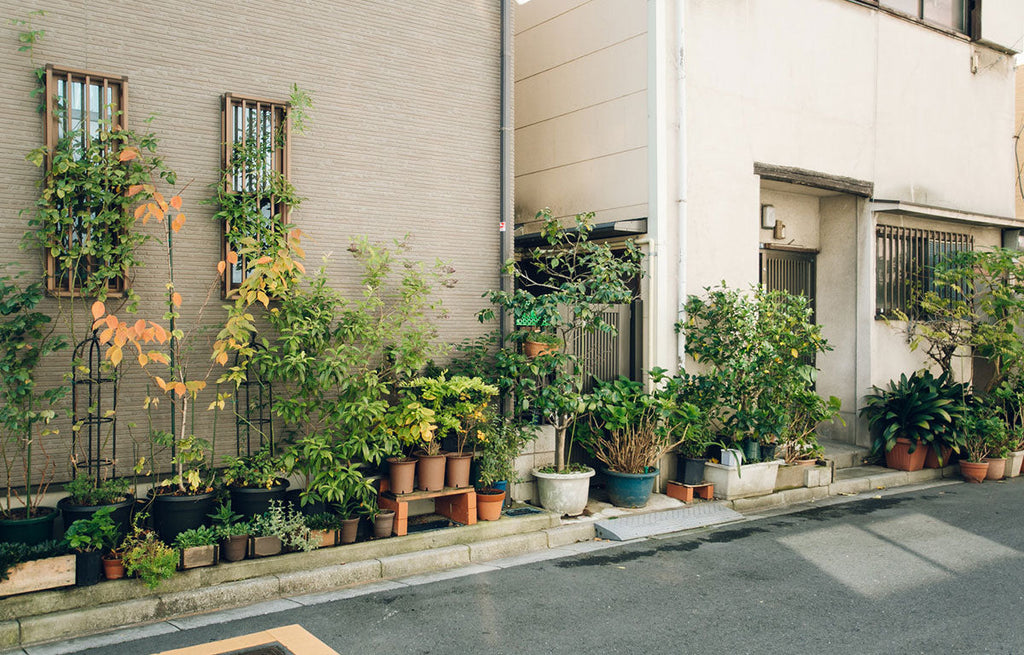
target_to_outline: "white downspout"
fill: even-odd
[[[688,189],[687,176],[688,170],[686,128],[686,99],[685,12],[686,0],[675,0],[675,28],[674,33],[676,80],[676,166],[678,266],[677,277],[677,299],[678,303],[677,320],[685,320],[684,310],[687,294],[687,266],[688,222],[687,209]],[[680,331],[677,335],[677,357],[679,370],[683,372],[685,363],[685,335]]]

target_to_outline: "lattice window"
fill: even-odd
[[[973,250],[973,237],[968,234],[891,226],[879,225],[876,232],[876,318],[895,318],[902,314],[910,318],[923,318],[918,298],[926,292],[932,291],[947,299],[958,293],[947,286],[936,286],[934,278],[935,266],[944,259],[957,253]]]

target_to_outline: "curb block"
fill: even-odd
[[[422,551],[379,558],[383,577],[388,578],[404,577],[422,573],[447,569],[470,564],[470,550],[468,545],[460,545],[432,549],[428,551]]]

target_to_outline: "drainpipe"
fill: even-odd
[[[513,21],[511,0],[501,0],[500,75],[500,128],[499,151],[499,271],[503,268],[505,262],[512,258],[514,251],[514,214],[513,180],[514,170],[511,142],[514,127],[512,107],[513,97]],[[512,318],[503,310],[499,319],[500,345],[504,346]],[[511,290],[511,277],[502,271],[499,282],[501,291]]]
[[[685,320],[685,305],[687,290],[687,230],[688,226],[687,205],[688,190],[687,177],[688,168],[686,130],[686,99],[685,24],[685,5],[687,0],[675,0],[674,48],[676,75],[676,125],[677,129],[676,148],[676,169],[678,262],[677,283],[678,320]],[[681,331],[677,335],[677,355],[679,371],[684,370],[685,358],[685,335]]]

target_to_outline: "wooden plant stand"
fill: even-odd
[[[670,480],[667,484],[666,494],[670,497],[686,502],[692,502],[695,495],[700,498],[706,500],[713,499],[714,485],[706,482],[698,485],[689,485],[680,483]]]
[[[477,521],[476,491],[472,486],[463,488],[446,488],[436,491],[418,491],[402,494],[395,494],[387,491],[387,480],[381,480],[381,491],[378,501],[379,508],[395,510],[395,517],[393,531],[396,536],[406,535],[408,530],[408,508],[410,502],[425,499],[434,499],[435,512],[448,518],[453,521],[467,525],[474,525]]]

